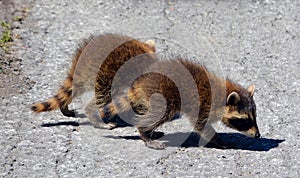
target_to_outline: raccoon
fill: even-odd
[[[30,109],[36,113],[60,109],[63,114],[68,117],[75,117],[76,115],[75,110],[69,110],[68,106],[74,98],[80,96],[83,92],[91,90],[93,91],[95,87],[96,78],[99,68],[103,70],[107,70],[105,77],[110,81],[120,67],[128,60],[135,56],[142,54],[155,53],[155,43],[151,40],[144,42],[139,41],[123,35],[113,34],[104,34],[106,35],[93,36],[83,42],[77,50],[75,55],[73,58],[71,67],[69,70],[67,77],[64,81],[63,84],[54,96],[44,102],[34,104]],[[110,89],[110,84],[107,82],[104,88],[108,92]],[[110,98],[106,99],[110,102]]]
[[[62,86],[58,91],[56,95],[45,102],[34,104],[31,109],[36,113],[60,109],[65,116],[72,117],[76,115],[74,111],[68,109],[68,105],[71,103],[72,99],[80,95],[85,91],[90,90],[95,92],[95,97],[88,105],[85,110],[90,121],[97,127],[112,129],[119,125],[111,118],[117,118],[124,113],[129,113],[133,109],[134,115],[127,114],[129,118],[133,116],[131,124],[137,127],[141,138],[149,148],[158,149],[164,149],[166,145],[153,140],[162,136],[164,133],[154,132],[157,128],[166,122],[171,120],[178,115],[185,114],[187,115],[195,130],[202,138],[220,148],[226,148],[230,147],[221,140],[211,124],[217,121],[222,121],[226,126],[242,132],[251,137],[259,138],[260,136],[256,121],[256,107],[253,98],[255,87],[252,85],[246,89],[228,79],[223,79],[216,76],[210,72],[203,66],[191,61],[181,58],[160,62],[155,54],[155,43],[151,40],[144,43],[139,41],[125,36],[112,34],[107,34],[91,38],[85,41],[77,51],[73,59],[71,68]],[[112,100],[112,84],[115,76],[122,66],[131,59],[141,55],[143,61],[150,61],[147,66],[137,67],[133,67],[131,71],[140,70],[148,71],[134,80],[130,85],[128,92],[117,97],[117,100]],[[156,70],[163,71],[168,70],[178,64],[182,65],[192,77],[188,80],[183,77],[177,77],[183,75],[174,67],[169,76],[163,75],[163,72],[155,72]],[[185,85],[185,81],[193,81],[197,87],[192,88]],[[172,76],[181,80],[176,83],[172,80]],[[155,98],[152,96],[159,93],[162,97]],[[178,83],[185,87],[178,89]],[[182,96],[187,96],[188,99],[182,99]]]
[[[252,85],[246,89],[228,79],[222,79],[209,72],[205,67],[184,59],[178,59],[161,62],[155,68],[160,68],[160,71],[168,70],[178,62],[187,69],[196,85],[196,89],[192,89],[188,87],[184,88],[179,92],[177,85],[170,77],[157,72],[150,72],[156,70],[151,69],[149,73],[144,74],[137,78],[129,89],[128,93],[121,97],[116,101],[108,103],[106,107],[99,107],[99,113],[101,118],[110,118],[122,113],[126,113],[132,108],[137,115],[137,119],[132,122],[137,128],[141,138],[145,143],[146,146],[155,149],[164,149],[165,145],[152,139],[162,137],[164,133],[155,132],[155,129],[183,112],[182,109],[183,107],[190,121],[193,125],[194,129],[203,139],[219,148],[227,148],[232,146],[223,142],[210,124],[220,120],[227,126],[243,133],[250,137],[259,138],[260,135],[256,121],[256,107],[253,98],[255,87]],[[161,100],[155,100],[150,97],[157,93],[161,94],[165,101],[165,106]],[[197,99],[195,101],[182,103],[182,96],[191,96],[189,100]],[[176,75],[177,71],[176,68],[170,75]],[[160,118],[160,112],[163,108],[164,113]],[[183,82],[186,78],[182,78],[178,83]],[[111,124],[111,129],[117,125]],[[215,103],[211,102],[214,97]],[[224,91],[224,96],[220,94]],[[214,118],[209,118],[210,114]]]

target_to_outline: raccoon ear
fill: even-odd
[[[152,47],[152,49],[155,53],[155,49],[156,45],[155,41],[154,41],[150,39],[144,42],[144,44],[148,45],[151,49]]]
[[[155,47],[156,46],[155,41],[154,41],[150,39],[144,42],[144,43],[152,47]]]
[[[233,92],[229,94],[227,98],[227,104],[231,105],[235,105],[240,101],[240,97],[238,93],[237,92]]]
[[[251,97],[253,97],[255,89],[255,85],[254,84],[250,86],[247,88],[247,90],[250,94]]]

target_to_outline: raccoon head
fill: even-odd
[[[242,88],[241,88],[236,91],[233,91],[228,94],[226,103],[225,110],[222,120],[223,123],[229,127],[239,131],[250,137],[254,138],[258,138],[261,136],[260,135],[256,121],[256,106],[253,99],[254,91],[255,88],[253,84],[246,90]]]

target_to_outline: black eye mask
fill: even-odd
[[[229,121],[230,125],[231,125],[235,128],[240,131],[245,131],[251,128],[253,124],[252,125],[252,120],[249,118],[245,119],[247,118],[231,118],[233,119],[229,119]]]

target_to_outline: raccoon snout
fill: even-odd
[[[250,129],[244,132],[243,133],[247,136],[253,138],[260,138],[260,136],[261,136],[259,131],[253,127],[253,128]]]
[[[261,136],[259,132],[256,132],[255,137],[256,138],[260,138]]]

